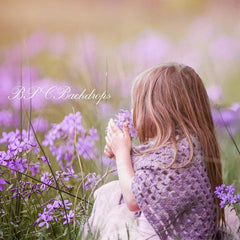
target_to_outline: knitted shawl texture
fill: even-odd
[[[150,153],[144,155],[132,154],[131,158],[135,174],[131,186],[133,194],[139,206],[140,210],[152,226],[159,238],[163,240],[168,239],[200,240],[215,239],[217,231],[217,209],[206,168],[206,164],[204,158],[204,154],[200,142],[196,136],[190,135],[193,143],[194,154],[190,164],[184,167],[178,169],[170,168],[164,169],[163,166],[170,164],[174,156],[174,146],[170,143]],[[186,137],[177,141],[177,160],[172,167],[179,167],[188,161],[190,154],[190,148]],[[148,148],[154,142],[152,141],[145,145],[133,146],[136,152]]]

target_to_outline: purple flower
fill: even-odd
[[[48,211],[52,211],[61,207],[61,201],[59,200],[57,200],[52,203],[54,204],[47,204]]]
[[[29,166],[29,170],[31,171],[33,177],[34,176],[36,175],[36,173],[40,173],[39,166],[40,168],[40,163],[39,162],[33,163],[32,160]]]
[[[66,209],[70,209],[69,205],[70,206],[73,204],[68,202],[70,201],[68,200],[64,200],[64,206],[61,200],[60,204],[62,208],[63,207],[64,208],[65,206]]]
[[[240,117],[240,111],[239,109],[229,108],[230,109],[226,109],[219,111],[218,111],[214,109],[210,110],[212,111],[212,114],[213,120],[216,126],[220,128],[220,130],[224,130],[226,126],[227,127],[229,128],[232,134],[236,134],[240,128],[238,121],[239,121]]]
[[[74,171],[72,167],[71,168],[67,168],[65,169],[67,170],[62,173],[65,181],[69,181],[69,179],[70,177],[77,178],[77,176],[78,175],[74,174]]]
[[[0,191],[3,191],[4,190],[4,186],[2,186],[6,184],[6,181],[2,178],[0,176]]]
[[[226,206],[224,205],[231,204],[240,203],[240,194],[235,194],[235,189],[233,185],[225,186],[225,184],[223,184],[221,185],[216,187],[215,192],[214,192],[219,199],[221,200],[220,205],[221,208],[223,208]]]
[[[74,174],[74,171],[72,167],[70,168],[66,168],[66,171],[56,171],[56,173],[59,184],[63,184],[63,180],[65,181],[69,181],[70,179],[70,177],[77,178],[77,176],[78,175]]]
[[[63,222],[63,226],[64,225],[71,222],[73,217],[74,217],[74,211],[72,210],[70,210],[68,214],[66,215],[68,216],[64,215],[62,219],[67,219]]]
[[[51,165],[49,158],[45,157],[46,156],[41,156],[41,160],[45,163]]]
[[[36,220],[34,224],[39,223],[38,226],[41,227],[45,225],[46,225],[47,230],[49,227],[49,223],[47,222],[50,222],[53,218],[50,214],[49,210],[48,212],[46,208],[45,207],[43,213],[38,213],[39,218]],[[39,221],[43,220],[42,221],[42,222]]]
[[[44,208],[43,212],[38,214],[39,216],[39,217],[35,222],[34,224],[40,223],[37,225],[40,227],[47,225],[46,226],[47,229],[49,226],[49,222],[53,220],[54,218],[57,223],[58,223],[58,217],[60,214],[63,215],[62,219],[66,219],[67,220],[62,223],[65,224],[66,224],[68,219],[69,224],[74,216],[74,214],[73,210],[71,210],[65,215],[65,210],[68,210],[69,210],[72,203],[69,203],[69,200],[64,200],[64,203],[60,200],[51,199],[48,203],[43,204],[43,206],[47,205],[48,206]]]
[[[96,149],[94,148],[95,144],[95,138],[92,138],[91,136],[87,136],[84,138],[79,138],[77,143],[76,144],[78,150],[78,154],[82,156],[83,156],[84,159],[91,159],[95,158],[96,154]]]
[[[95,186],[97,182],[101,177],[101,175],[97,175],[94,171],[94,173],[89,173],[87,177],[87,180],[84,185],[85,190],[88,190],[89,188],[93,189]]]
[[[37,143],[32,133],[28,133],[24,128],[22,131],[22,135],[18,129],[17,128],[15,132],[12,131],[8,133],[4,132],[2,133],[2,137],[0,140],[0,144],[6,143],[7,148],[8,146],[7,156],[6,157],[12,158],[17,156],[19,153],[23,153],[23,151],[33,150],[35,154],[36,153],[39,152],[38,144]]]
[[[75,113],[77,114],[70,114],[64,118],[62,122],[58,124],[52,124],[52,128],[45,136],[45,140],[41,143],[45,146],[49,146],[50,151],[52,152],[53,156],[56,156],[56,160],[58,161],[59,165],[62,169],[69,168],[72,163],[73,157],[76,157],[76,153],[83,157],[85,159],[91,159],[95,157],[96,153],[95,142],[99,139],[96,128],[92,128],[87,132],[82,124],[82,116],[80,112]]]
[[[27,160],[26,158],[22,159],[19,157],[18,157],[14,160],[16,161],[10,161],[8,167],[10,168],[8,169],[14,170],[16,171],[10,171],[14,173],[17,171],[24,172],[28,167]]]
[[[41,181],[44,183],[46,184],[44,184],[41,184],[41,190],[45,190],[49,188],[47,185],[44,185],[47,184],[50,185],[52,184],[52,178],[49,172],[45,172],[41,178]]]
[[[40,194],[42,192],[40,188],[40,184],[38,183],[24,182],[26,181],[21,180],[19,186],[19,187],[11,189],[11,192],[15,192],[12,196],[11,198],[15,198],[16,196],[20,196],[24,198],[25,200],[26,196],[29,198],[30,198],[32,194],[36,193]]]
[[[129,131],[131,137],[133,138],[137,138],[137,134],[135,129],[133,125],[132,119],[132,115],[130,111],[128,110],[120,109],[120,112],[114,116],[117,117],[114,120],[114,121],[120,129],[123,129],[123,126],[125,122],[128,123]]]

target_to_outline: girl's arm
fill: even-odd
[[[138,211],[139,209],[138,205],[134,197],[132,192],[131,187],[132,180],[134,176],[134,172],[130,157],[131,145],[132,145],[127,124],[124,125],[123,132],[118,128],[111,118],[108,125],[108,131],[106,139],[107,144],[105,148],[105,154],[108,156],[115,156],[118,173],[120,186],[122,191],[123,197],[130,211]]]
[[[131,187],[132,180],[134,176],[134,173],[129,152],[128,152],[123,149],[123,150],[116,155],[116,162],[117,166],[120,185],[124,199],[130,211],[137,211],[140,209],[139,208],[135,199],[132,192]]]

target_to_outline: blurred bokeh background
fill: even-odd
[[[7,131],[20,125],[20,101],[7,99],[15,87],[21,84],[27,88],[31,86],[36,86],[46,90],[53,86],[71,86],[71,92],[80,93],[85,89],[89,93],[93,88],[98,93],[109,92],[112,98],[103,100],[98,104],[93,100],[47,100],[39,93],[30,100],[23,100],[23,128],[28,126],[27,116],[31,108],[31,119],[38,127],[40,138],[50,127],[50,123],[61,121],[64,116],[74,111],[80,111],[87,127],[95,126],[100,136],[99,149],[103,152],[105,128],[109,118],[121,108],[130,109],[130,91],[132,78],[148,67],[170,61],[178,61],[192,66],[201,76],[207,89],[213,108],[213,115],[219,131],[221,145],[223,157],[224,179],[229,183],[239,178],[240,169],[235,167],[239,160],[239,156],[235,147],[226,130],[226,126],[230,129],[233,136],[239,139],[240,123],[240,108],[239,101],[240,77],[240,1],[236,0],[150,0],[146,1],[128,0],[77,1],[73,0],[11,1],[0,0],[0,84],[0,123],[2,131]],[[219,113],[216,108],[220,109],[224,122]]]

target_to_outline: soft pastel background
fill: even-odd
[[[130,110],[130,92],[132,79],[140,72],[153,65],[171,61],[178,61],[192,66],[202,78],[207,89],[211,103],[222,155],[223,177],[226,184],[233,184],[239,191],[240,161],[238,149],[240,145],[240,43],[240,1],[236,0],[154,0],[142,1],[132,0],[76,1],[72,0],[64,1],[8,1],[0,0],[0,134],[18,129],[29,129],[29,118],[37,132],[38,138],[50,160],[54,172],[61,169],[60,158],[72,165],[78,177],[72,177],[71,184],[76,188],[89,177],[93,183],[115,164],[103,156],[105,130],[108,120],[122,108]],[[41,220],[45,223],[53,221],[51,228],[39,227],[35,222],[44,208],[43,203],[52,199],[61,199],[57,191],[52,189],[49,196],[43,189],[38,204],[29,198],[27,206],[35,206],[37,210],[30,213],[27,219],[20,207],[15,215],[10,205],[21,206],[23,212],[26,206],[20,205],[22,200],[10,201],[12,187],[18,186],[21,180],[28,181],[21,175],[17,175],[3,167],[0,170],[0,186],[4,186],[1,209],[0,237],[31,239],[36,236],[47,237],[65,236],[68,232],[65,223],[62,228],[53,224],[54,220]],[[40,93],[31,100],[21,100],[22,108],[19,100],[8,100],[13,88],[22,84],[27,88],[35,86],[47,89],[52,86],[71,86],[72,92],[81,93],[85,88],[90,93],[94,88],[98,94],[106,91],[111,94],[111,99],[102,100],[98,105],[95,100],[74,100],[56,101],[46,100]],[[79,154],[69,157],[53,148],[54,144],[58,146],[72,134],[74,129],[69,130],[76,120],[76,116],[72,115],[57,127],[50,123],[61,123],[66,115],[81,111],[81,118],[78,114],[78,123],[84,127],[89,135],[88,141],[83,136],[78,145],[68,146],[63,150],[70,151],[77,150]],[[39,161],[40,166],[34,177],[45,182],[47,172],[51,173],[45,161]],[[67,190],[92,202],[92,196],[90,192],[85,193],[87,187],[77,192],[74,187]],[[80,214],[84,207],[76,202],[73,209],[79,224],[87,217]],[[34,153],[31,157],[27,151],[27,159],[35,163],[43,156],[42,152]],[[4,141],[11,141],[5,136],[0,149],[7,152],[8,148]],[[102,180],[106,182],[117,177],[110,173]],[[79,153],[83,144],[90,157]],[[67,194],[62,197],[73,203],[75,198],[71,198]],[[81,129],[77,129],[77,134],[81,134]],[[0,159],[3,165],[3,152]],[[74,220],[72,214],[68,221]],[[79,156],[83,166],[79,165]],[[63,136],[58,130],[63,129]],[[75,231],[71,228],[73,238]],[[93,126],[95,130],[89,131]],[[9,181],[4,183],[2,179]]]

